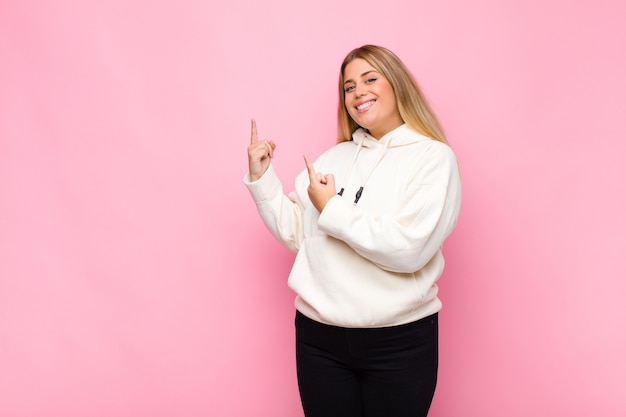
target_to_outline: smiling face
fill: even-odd
[[[367,129],[373,137],[379,139],[387,133],[404,123],[398,110],[396,98],[392,87],[385,77],[380,73],[364,59],[358,58],[346,64],[343,76],[344,82],[343,86],[346,109],[353,120],[360,126]]]

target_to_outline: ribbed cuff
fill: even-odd
[[[248,189],[252,197],[256,203],[261,203],[281,192],[281,184],[272,166],[270,165],[262,177],[255,181],[250,181],[249,173],[248,172],[242,180]]]

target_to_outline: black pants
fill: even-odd
[[[296,317],[296,348],[298,383],[305,417],[426,417],[436,388],[438,360],[438,314],[404,325],[381,328],[356,329],[331,326],[316,322],[297,312]]]

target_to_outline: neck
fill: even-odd
[[[401,119],[398,123],[397,120],[395,123],[388,125],[383,128],[379,129],[368,129],[369,134],[376,139],[379,140],[388,133],[394,130],[400,126],[404,123]]]

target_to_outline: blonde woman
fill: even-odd
[[[270,162],[276,146],[273,141],[258,139],[256,123],[252,121],[251,143],[248,149],[249,172],[244,180],[268,229],[282,244],[298,253],[287,282],[296,294],[296,347],[298,382],[304,412],[307,417],[414,417],[427,415],[436,387],[438,360],[438,313],[441,308],[436,282],[443,270],[442,244],[455,226],[460,208],[461,187],[457,161],[434,114],[411,74],[399,58],[386,48],[366,44],[350,52],[341,65],[339,81],[338,142],[312,163],[305,157],[305,169],[295,180],[295,190],[286,196]]]

